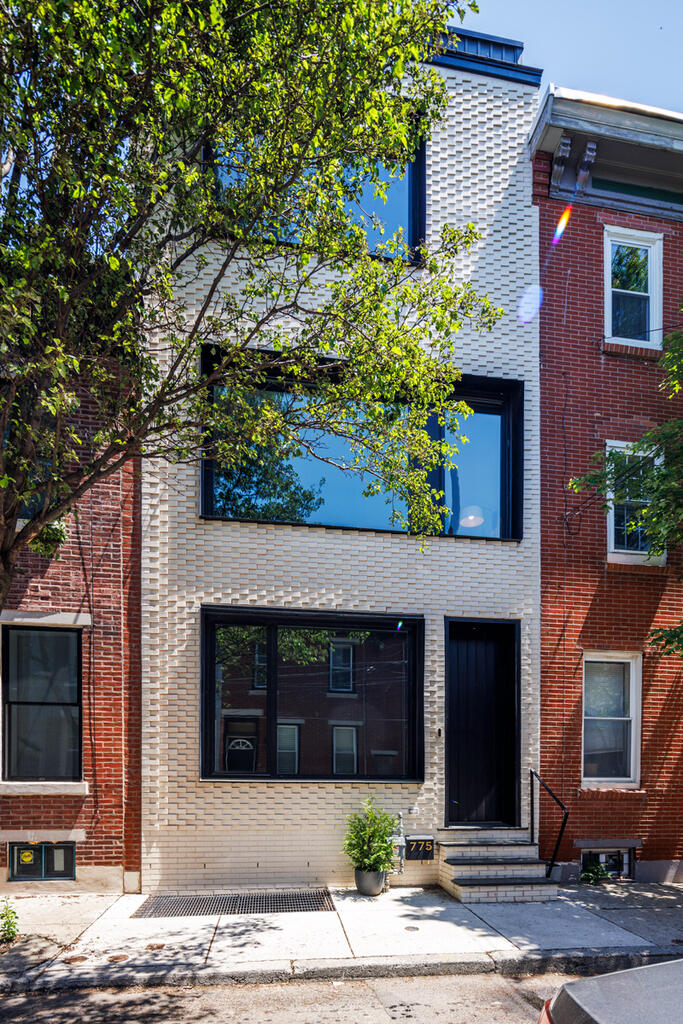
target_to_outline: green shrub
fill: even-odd
[[[18,933],[18,919],[17,912],[9,901],[9,898],[5,898],[0,909],[0,941],[4,942],[8,942],[14,939]]]
[[[610,878],[611,876],[602,863],[591,863],[582,871],[580,876],[580,880],[589,884],[596,885]]]
[[[394,853],[391,837],[395,832],[398,822],[397,818],[375,807],[371,797],[363,805],[361,812],[352,814],[348,818],[347,831],[344,839],[343,850],[355,868],[367,872],[375,872],[388,871],[393,867]]]

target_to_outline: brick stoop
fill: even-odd
[[[523,838],[526,833],[520,831],[520,836],[501,838],[496,837],[495,832],[472,832],[464,830],[457,838],[438,839],[439,857],[439,885],[462,903],[547,901],[557,898],[557,884],[545,877],[545,863],[538,858],[538,845]]]

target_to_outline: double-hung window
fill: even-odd
[[[421,618],[349,614],[209,608],[202,610],[203,676],[202,725],[202,777],[208,779],[234,778],[271,779],[334,779],[344,775],[362,779],[420,780],[422,772],[422,714],[421,691],[423,628]],[[265,653],[264,688],[253,687],[254,653],[260,644]]]
[[[4,779],[18,781],[72,781],[81,779],[81,663],[80,632],[76,630],[4,626],[2,630],[3,717],[4,727]]]
[[[658,349],[662,348],[662,236],[658,234],[605,225],[604,245],[605,275],[605,338],[610,341],[629,345]]]
[[[583,735],[583,786],[614,785],[636,787],[639,782],[641,673],[641,655],[606,652],[584,654]]]
[[[608,493],[607,532],[607,561],[628,564],[639,563],[659,565],[665,564],[666,554],[650,555],[649,542],[645,526],[640,520],[642,512],[649,500],[644,472],[651,462],[651,458],[641,453],[634,453],[628,442],[608,441],[606,445],[607,452],[622,452],[622,466],[617,475],[615,489]]]

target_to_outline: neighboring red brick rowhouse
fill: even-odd
[[[593,453],[605,450],[605,440],[635,441],[654,425],[682,414],[680,401],[673,402],[658,388],[663,377],[656,352],[604,342],[604,224],[663,234],[663,333],[683,322],[683,223],[678,220],[575,202],[563,239],[554,249],[550,242],[566,201],[548,198],[553,154],[538,152],[534,159],[534,201],[539,210],[541,284],[545,292],[540,317],[542,518],[541,774],[571,811],[559,861],[579,861],[574,839],[641,838],[636,877],[659,877],[644,862],[669,863],[665,877],[683,879],[683,661],[678,657],[662,657],[647,639],[651,628],[679,623],[683,613],[682,552],[669,551],[665,566],[608,564],[606,518],[601,501],[566,491],[567,480],[588,470]],[[640,788],[582,789],[583,651],[643,652]],[[557,807],[543,794],[540,815],[540,856],[551,857],[561,815]]]
[[[88,795],[10,795],[0,794],[0,832],[33,831],[39,840],[41,830],[85,830],[85,840],[76,843],[76,878],[92,889],[123,889],[125,877],[126,888],[138,888],[140,864],[140,493],[139,467],[130,464],[120,472],[97,485],[77,503],[76,514],[69,516],[69,536],[57,559],[47,560],[29,551],[21,558],[18,572],[3,613],[3,620],[16,613],[70,613],[91,618],[91,625],[82,625],[82,778],[88,785]],[[8,842],[0,842],[2,865],[7,863]],[[13,890],[22,884],[12,882]]]

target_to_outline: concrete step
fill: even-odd
[[[460,871],[467,869],[476,868],[484,872],[490,871],[497,872],[505,871],[508,875],[518,873],[517,869],[525,869],[519,874],[526,874],[528,869],[533,869],[539,874],[545,874],[545,863],[536,858],[524,858],[516,857],[512,858],[446,857],[445,862]],[[471,870],[466,870],[465,874],[471,874]]]
[[[455,860],[476,858],[481,860],[488,859],[494,860],[505,859],[538,859],[538,845],[534,843],[505,842],[478,844],[468,842],[463,844],[440,843],[440,856],[450,863]]]
[[[557,884],[551,880],[544,877],[524,877],[514,876],[497,878],[495,882],[490,879],[472,879],[458,876],[449,881],[441,883],[443,888],[460,901],[464,903],[503,902],[525,902],[553,900],[557,898]]]
[[[457,879],[461,879],[489,881],[494,885],[501,879],[508,879],[512,877],[527,879],[545,878],[545,865],[538,862],[532,862],[528,864],[523,864],[506,862],[505,864],[492,866],[480,863],[472,865],[453,864],[449,866]]]
[[[538,875],[534,875],[529,877],[521,876],[502,876],[495,879],[494,885],[507,887],[514,886],[525,886],[531,881],[534,885],[552,886],[556,887],[556,883],[544,876]],[[461,876],[457,876],[452,879],[453,883],[462,886],[476,886],[481,884],[481,880],[474,878]]]

